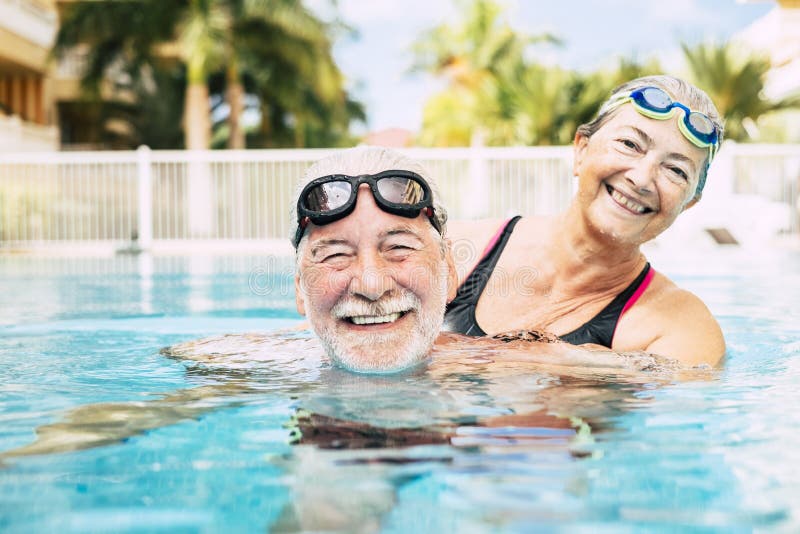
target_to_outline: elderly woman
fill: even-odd
[[[723,128],[715,106],[704,92],[681,80],[666,75],[639,78],[617,88],[592,122],[579,127],[574,139],[574,172],[578,179],[578,192],[565,213],[551,217],[515,217],[508,221],[491,220],[451,222],[449,236],[456,247],[468,244],[475,250],[484,250],[483,256],[463,259],[457,267],[462,276],[457,296],[448,306],[444,327],[452,331],[478,336],[513,330],[545,329],[572,343],[608,347],[617,352],[641,350],[678,359],[685,364],[715,364],[724,356],[725,346],[720,327],[700,298],[682,289],[650,266],[639,246],[666,230],[681,213],[700,200],[708,169],[721,140]]]

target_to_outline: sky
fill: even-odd
[[[543,62],[586,71],[615,64],[618,57],[635,57],[641,61],[656,56],[670,73],[680,74],[680,42],[694,44],[711,40],[724,41],[775,7],[775,1],[706,0],[498,0],[505,6],[507,19],[515,30],[529,34],[551,33],[561,39],[562,46],[545,45],[537,49]],[[444,87],[444,82],[423,74],[408,72],[412,62],[411,45],[424,30],[458,20],[457,5],[451,0],[338,0],[338,12],[343,20],[357,30],[358,37],[340,39],[335,46],[334,55],[354,95],[366,105],[368,116],[367,130],[374,131],[395,127],[419,131],[425,100]]]

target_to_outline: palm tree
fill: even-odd
[[[171,68],[153,70],[142,79],[134,80],[127,77],[115,83],[114,97],[95,100],[89,104],[98,110],[97,125],[99,132],[99,141],[112,148],[121,149],[146,145],[154,149],[170,149],[183,145],[183,130],[181,126],[185,83],[185,71],[176,65]]]
[[[458,4],[465,15],[462,21],[454,25],[445,24],[426,31],[412,48],[416,58],[411,70],[428,72],[448,79],[448,89],[430,101],[424,112],[424,128],[421,138],[427,144],[462,143],[466,134],[470,138],[477,133],[492,145],[513,142],[514,135],[510,120],[507,96],[504,87],[507,78],[524,59],[524,53],[531,44],[544,41],[557,42],[550,34],[532,37],[519,34],[503,19],[501,6],[493,0],[459,0]],[[446,116],[448,112],[457,110],[452,130],[448,131]]]
[[[692,49],[687,44],[681,44],[691,75],[692,81],[707,92],[718,108],[725,121],[725,138],[741,141],[750,139],[749,124],[754,124],[762,116],[777,111],[800,107],[800,93],[777,101],[768,100],[763,94],[764,82],[771,65],[767,58],[752,55],[738,54],[729,44],[702,44]]]
[[[468,91],[457,89],[452,89],[432,96],[427,102],[423,111],[422,128],[417,141],[424,146],[467,146],[472,143],[475,126],[476,105],[474,101],[474,95]]]
[[[56,39],[54,52],[58,57],[79,44],[89,45],[89,67],[83,77],[83,86],[96,97],[108,72],[115,69],[134,79],[146,76],[147,68],[157,69],[176,59],[185,67],[184,128],[186,149],[209,148],[211,129],[208,81],[215,73],[223,72],[225,81],[223,93],[228,105],[228,147],[243,149],[245,136],[240,124],[245,97],[244,80],[249,77],[256,95],[263,99],[274,95],[270,85],[281,85],[294,91],[301,87],[325,105],[339,109],[347,109],[342,77],[332,58],[330,28],[316,18],[297,0],[137,0],[117,1],[108,0],[97,2],[80,2],[69,6]],[[289,103],[285,95],[281,106],[303,115],[299,99]],[[262,100],[262,107],[269,108],[270,102]]]
[[[121,86],[136,92],[134,88],[151,87],[155,84],[154,72],[170,70],[168,58],[158,56],[153,52],[158,46],[171,40],[173,35],[172,21],[178,16],[176,12],[183,8],[182,2],[152,2],[148,5],[135,1],[117,2],[80,2],[71,4],[65,12],[53,48],[52,55],[60,59],[79,45],[87,51],[86,66],[82,74],[81,84],[84,91],[84,100],[102,105],[104,100],[112,101],[110,109],[115,107],[114,103],[125,104],[124,99],[115,98]]]
[[[415,46],[417,60],[413,68],[446,77],[449,82],[447,90],[431,98],[425,106],[420,144],[446,146],[468,144],[476,133],[489,145],[571,144],[578,125],[589,121],[614,87],[629,79],[660,71],[658,64],[653,61],[641,63],[631,59],[621,59],[615,70],[583,74],[555,66],[544,66],[531,61],[526,51],[532,44],[545,41],[558,43],[557,39],[549,34],[531,37],[518,34],[502,20],[502,8],[492,0],[475,0],[470,3],[461,0],[466,18],[456,26],[444,25],[427,31]]]

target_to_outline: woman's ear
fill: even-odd
[[[579,132],[576,132],[573,144],[573,175],[577,177],[589,142],[589,138]]]

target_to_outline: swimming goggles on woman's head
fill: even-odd
[[[297,247],[309,222],[319,225],[329,224],[347,216],[354,211],[360,184],[365,183],[369,185],[376,203],[385,212],[409,218],[416,218],[423,209],[436,230],[441,233],[442,227],[434,216],[432,191],[426,181],[419,175],[413,172],[404,170],[388,170],[372,175],[351,176],[345,175],[329,175],[314,179],[303,188],[297,203],[298,226],[293,245]]]
[[[676,109],[681,109],[684,113],[683,120],[678,122],[679,128],[683,134],[691,143],[700,148],[709,148],[709,161],[714,157],[719,139],[719,132],[711,119],[706,115],[698,111],[693,111],[684,104],[672,100],[668,93],[657,87],[650,86],[637,89],[626,95],[621,95],[618,101],[612,102],[611,109],[627,102],[631,102],[640,114],[658,120],[665,120],[671,118],[674,114]]]

